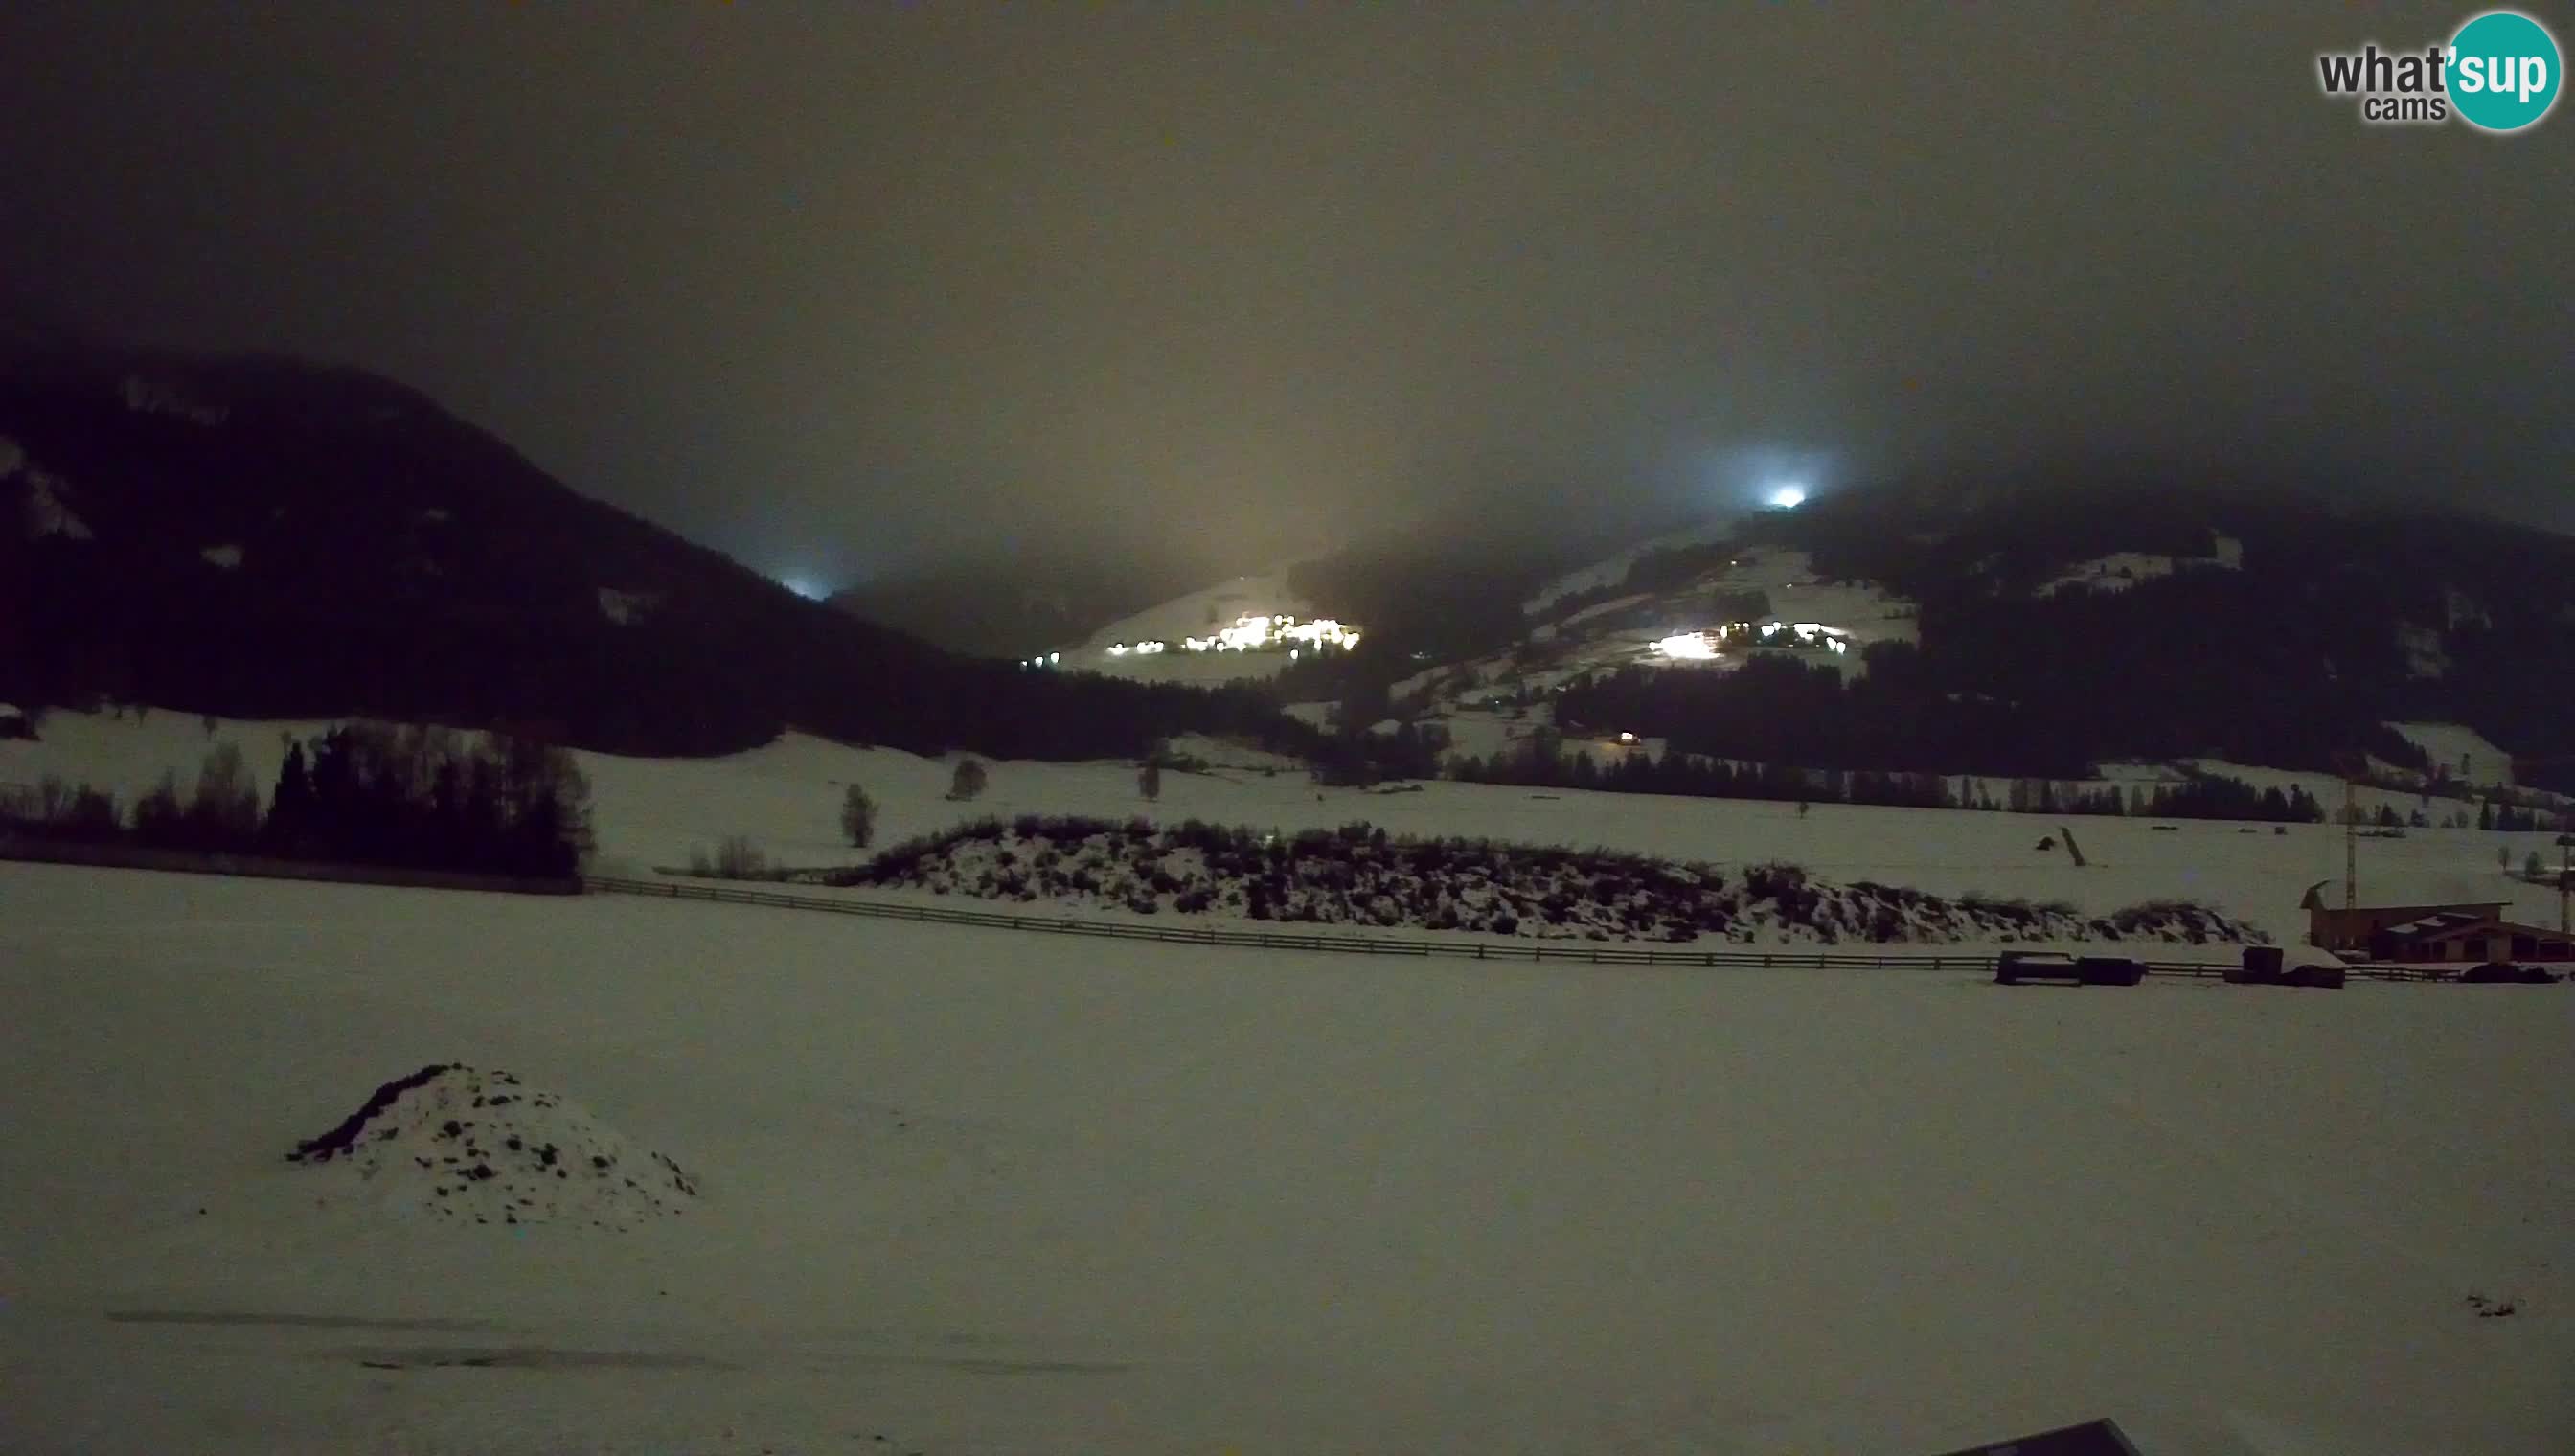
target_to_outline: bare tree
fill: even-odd
[[[846,789],[841,810],[841,826],[844,834],[853,847],[865,848],[872,844],[878,806],[861,785],[852,782]]]
[[[260,826],[260,795],[237,744],[224,741],[204,755],[188,815],[193,833],[210,847],[239,848],[254,839]]]
[[[769,864],[766,854],[748,834],[733,834],[725,837],[718,846],[714,867],[715,876],[736,879],[760,878],[768,872]]]

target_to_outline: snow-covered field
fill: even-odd
[[[2560,988],[2359,985],[2336,994],[2168,984],[2123,991],[1993,987],[1971,974],[1559,969],[1213,951],[602,896],[555,900],[0,863],[0,1448],[19,1453],[666,1452],[710,1453],[1930,1452],[2108,1413],[2152,1456],[2564,1451],[2575,1439],[2568,1260],[2575,999]],[[448,1059],[511,1069],[690,1171],[686,1217],[480,1225],[346,1196],[345,1170],[284,1159],[391,1077]]]
[[[2435,770],[2464,782],[2510,786],[2514,783],[2513,759],[2509,753],[2473,730],[2459,725],[2430,723],[2393,723],[2388,726],[2431,757]]]
[[[947,800],[952,762],[886,749],[858,749],[792,734],[759,749],[715,759],[649,759],[581,753],[594,787],[602,869],[631,874],[688,863],[690,850],[744,832],[784,864],[844,864],[854,857],[837,830],[843,784],[859,781],[880,801],[880,845],[980,816],[1034,813],[1205,820],[1290,830],[1367,820],[1398,834],[1453,835],[1623,850],[1731,865],[1784,859],[1841,882],[1871,880],[1953,897],[1971,892],[2070,903],[2093,915],[2154,898],[2198,899],[2293,942],[2306,932],[2298,897],[2320,880],[2338,895],[2343,867],[2342,831],[2329,825],[2249,826],[2215,821],[2089,818],[1817,804],[1803,817],[1788,803],[1647,796],[1440,782],[1400,794],[1315,786],[1299,771],[1221,766],[1207,773],[1166,772],[1159,802],[1143,801],[1128,763],[994,763],[989,791],[971,804]],[[41,742],[0,740],[0,783],[33,783],[48,771],[118,789],[128,803],[171,767],[187,782],[210,743],[197,718],[159,711],[146,721],[53,714]],[[2555,864],[2554,834],[2434,830],[2360,842],[2363,899],[2432,877],[2485,884],[2521,918],[2553,926],[2559,911],[2555,891],[2510,879],[2497,865],[2500,848],[2516,868],[2533,849]],[[216,734],[238,742],[262,786],[274,783],[281,729],[307,734],[325,725],[224,723]],[[2340,790],[2327,780],[2210,765],[2269,784],[2299,781],[2334,805]],[[2069,824],[2090,865],[2078,868],[2062,847],[2036,848]],[[2371,789],[2360,800],[2412,809],[2415,797]]]

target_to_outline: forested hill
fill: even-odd
[[[2327,768],[2352,748],[2402,760],[2407,750],[2378,726],[2391,721],[2461,722],[2522,757],[2532,781],[2573,786],[2575,748],[2575,540],[2490,519],[2444,512],[2344,506],[2322,492],[2276,486],[2180,488],[2163,481],[2055,476],[1980,488],[1949,483],[1843,494],[1748,522],[1737,540],[1805,552],[1822,579],[1870,582],[1918,606],[1919,643],[1872,646],[1859,673],[1765,658],[1732,675],[1632,672],[1566,692],[1564,716],[1669,736],[1675,745],[1740,758],[1854,768],[2072,774],[2107,758],[2207,755],[2294,768]]]

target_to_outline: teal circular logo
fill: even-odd
[[[2508,132],[2531,126],[2550,110],[2561,85],[2561,51],[2549,31],[2532,18],[2513,11],[2492,11],[2473,18],[2454,35],[2445,68],[2445,81],[2450,100],[2462,119],[2483,131]]]

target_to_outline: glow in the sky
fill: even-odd
[[[823,601],[831,595],[830,589],[810,578],[792,575],[780,578],[780,584],[796,595],[811,601]]]
[[[1767,502],[1771,507],[1781,509],[1792,509],[1801,505],[1806,500],[1806,493],[1800,485],[1783,485],[1774,488],[1768,493]]]

